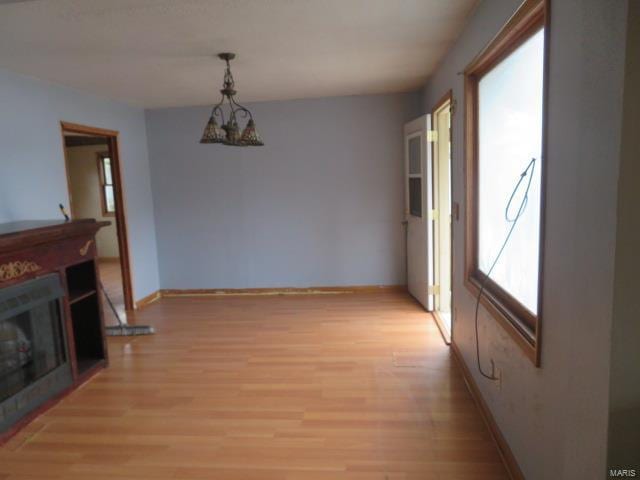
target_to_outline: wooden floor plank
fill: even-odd
[[[153,325],[158,333],[150,337],[109,337],[111,366],[40,417],[0,449],[0,480],[114,479],[319,480],[496,480],[508,478],[495,446],[467,390],[460,373],[430,316],[404,293],[382,292],[336,295],[252,296],[201,298],[165,298],[130,316],[128,321]]]

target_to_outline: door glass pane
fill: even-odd
[[[109,157],[104,157],[103,160],[104,170],[105,180],[105,184],[109,185],[113,184],[112,174],[111,161]]]
[[[421,153],[420,136],[409,139],[409,146],[408,150],[409,160],[409,174],[421,174]]]
[[[479,176],[478,263],[481,271],[488,272],[506,236],[511,225],[505,218],[505,208],[512,192],[522,173],[532,158],[536,158],[537,162],[525,210],[518,222],[507,246],[491,274],[491,278],[532,312],[537,315],[538,290],[539,243],[543,84],[543,50],[544,34],[541,30],[490,71],[480,80],[478,88]],[[522,199],[523,188],[514,200],[512,215],[514,215]]]
[[[409,202],[410,214],[414,216],[421,217],[422,215],[422,205],[421,186],[422,178],[409,178]]]
[[[115,212],[115,203],[113,186],[105,186],[105,192],[106,208],[108,212]]]

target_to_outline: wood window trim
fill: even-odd
[[[112,184],[107,184],[105,179],[104,164],[104,158],[111,158],[109,152],[100,152],[96,154],[97,160],[97,165],[99,177],[100,196],[101,209],[103,217],[115,217],[116,213],[115,211],[108,211],[106,198],[105,191],[105,186],[111,186],[114,191],[115,196],[115,189],[113,185],[113,167],[112,170]]]
[[[478,119],[478,84],[481,78],[541,29],[545,28],[543,71],[543,105],[542,156],[545,161],[541,165],[540,242],[538,288],[538,316],[534,315],[494,282],[488,279],[481,301],[482,305],[510,335],[536,367],[540,367],[543,279],[545,198],[546,184],[546,130],[548,78],[550,0],[526,0],[495,37],[465,69],[465,172],[466,206],[465,265],[464,282],[466,287],[474,296],[478,295],[485,276],[477,267],[478,213],[478,187],[477,183],[478,153],[477,123]]]

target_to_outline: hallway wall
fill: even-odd
[[[426,85],[424,93],[424,111],[429,111],[446,91],[452,87],[457,107],[453,119],[453,201],[460,205],[460,220],[454,223],[454,299],[455,303],[453,337],[527,479],[538,480],[555,478],[588,480],[605,478],[607,443],[610,338],[612,322],[614,256],[616,235],[616,194],[619,166],[627,1],[581,0],[551,1],[550,51],[545,239],[541,368],[536,368],[501,326],[482,308],[480,318],[481,355],[487,363],[493,358],[502,375],[500,387],[482,378],[476,369],[474,323],[474,297],[463,284],[465,223],[464,160],[464,76],[460,74],[514,13],[522,0],[484,0],[478,7],[455,45]]]
[[[98,220],[111,222],[111,225],[101,228],[96,235],[96,245],[99,258],[107,257],[112,258],[119,257],[119,251],[117,229],[114,215],[107,216],[103,215],[101,203],[100,180],[97,162],[97,154],[109,150],[105,144],[96,146],[89,146],[67,147],[67,166],[72,200],[71,207],[71,212],[74,218],[94,218]]]
[[[638,210],[640,203],[640,136],[637,129],[640,124],[640,1],[629,2],[629,10],[625,72],[624,106],[620,174],[618,186],[615,276],[611,357],[611,363],[608,461],[610,469],[636,468],[636,475],[640,476],[640,380],[640,304],[637,275],[640,268],[640,256],[637,249],[640,244],[640,217]]]

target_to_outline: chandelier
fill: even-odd
[[[265,145],[257,132],[251,112],[245,107],[236,102],[235,97],[234,80],[230,68],[230,61],[235,58],[235,53],[221,53],[217,56],[226,62],[226,66],[223,83],[223,87],[220,91],[222,97],[219,103],[213,107],[211,114],[203,133],[200,143],[205,144],[219,143],[231,146],[260,146]],[[238,122],[239,118],[245,119],[249,118],[244,130],[240,131]],[[222,108],[226,101],[229,107],[228,117],[225,121],[225,114]]]

